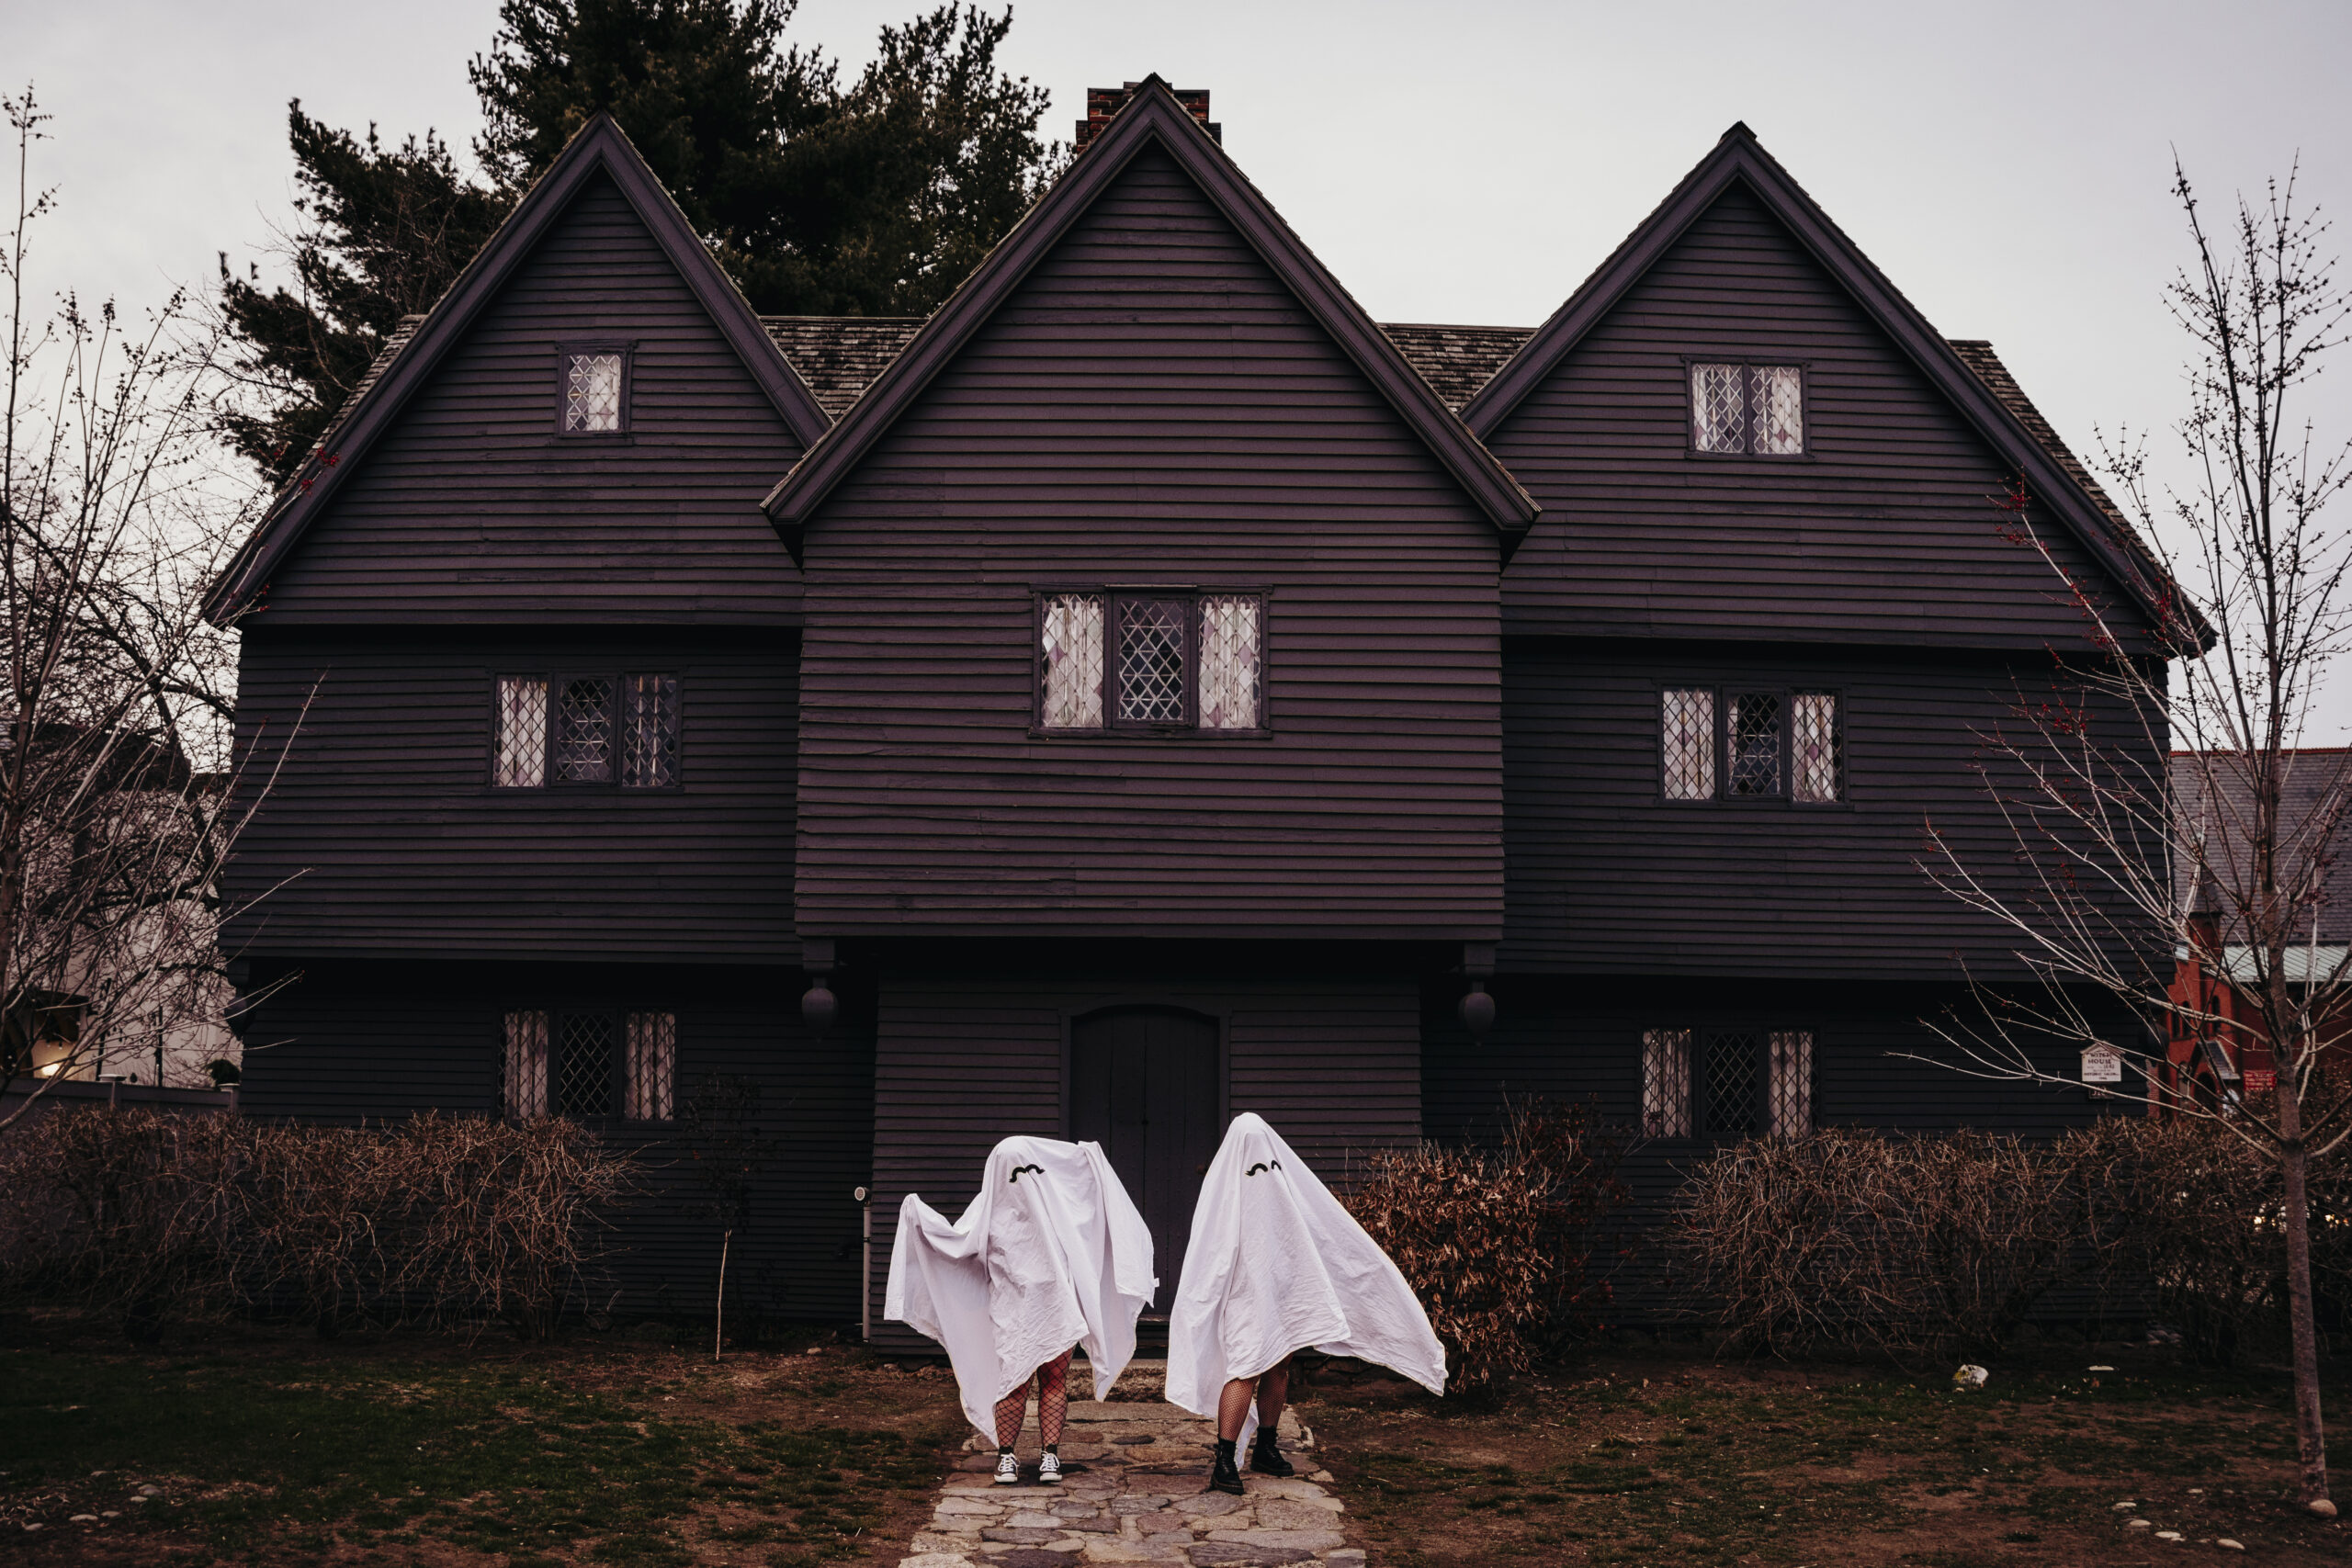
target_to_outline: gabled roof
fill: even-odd
[[[1450,409],[1457,412],[1533,334],[1533,328],[1412,323],[1381,323],[1383,331]]]
[[[923,327],[828,434],[810,448],[763,503],[773,521],[796,531],[1141,151],[1154,144],[1165,150],[1213,202],[1511,542],[1522,535],[1541,511],[1533,500],[1450,410],[1155,74],[1139,84],[1126,106]]]
[[[2344,836],[2346,816],[2352,813],[2352,752],[2342,747],[2282,750],[2278,812],[2279,885],[2297,904],[2297,929],[2323,942],[2341,943],[2352,938],[2352,852]],[[2182,750],[2169,756],[2177,830],[2185,840],[2204,840],[2204,863],[2223,876],[2227,887],[2245,893],[2257,886],[2251,859],[2256,804],[2245,759],[2227,752],[2203,753]],[[2184,910],[2230,915],[2228,896],[2199,885],[2199,857],[2190,842],[2183,841],[2174,856],[2175,892]]]
[[[831,423],[824,410],[769,336],[743,297],[708,253],[679,208],[612,118],[600,113],[580,130],[467,267],[405,339],[396,331],[329,434],[278,498],[207,598],[206,615],[223,623],[247,604],[361,458],[589,182],[601,173],[612,179],[803,446],[815,443]]]
[[[2021,391],[2009,399],[1935,330],[1742,124],[1735,122],[1712,151],[1463,409],[1462,419],[1483,439],[1487,438],[1716,200],[1735,186],[1744,186],[1785,227],[2021,478],[2030,494],[2057,516],[2163,635],[2196,637],[2203,630],[2152,553],[2071,456],[2038,415],[2020,417]],[[1996,379],[2013,391],[2016,384],[2000,369]]]

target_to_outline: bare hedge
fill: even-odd
[[[62,1109],[22,1123],[0,1139],[0,1289],[17,1300],[117,1315],[133,1339],[152,1339],[168,1319],[216,1318],[235,1313],[297,1311],[328,1333],[356,1320],[448,1327],[503,1323],[526,1338],[547,1335],[565,1312],[592,1304],[607,1210],[634,1190],[628,1164],[575,1124],[556,1121],[524,1125],[430,1115],[356,1129],[275,1123],[228,1116],[179,1116],[141,1109]]]
[[[1731,1343],[1754,1351],[1792,1352],[1831,1342],[1908,1355],[1990,1352],[2063,1288],[2078,1292],[2077,1308],[2107,1321],[2154,1320],[2179,1331],[2188,1353],[2222,1362],[2279,1324],[2284,1266],[2278,1171],[2226,1130],[2203,1122],[2115,1117],[2048,1142],[1978,1133],[1884,1135],[1848,1129],[1727,1145],[1690,1168],[1667,1237],[1693,1312]],[[2313,1172],[2314,1272],[2341,1306],[2352,1306],[2352,1187],[2340,1162]]]

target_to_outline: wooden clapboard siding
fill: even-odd
[[[2008,540],[1995,505],[2013,472],[1745,186],[1732,186],[1490,435],[1488,444],[1545,509],[1504,576],[1508,629],[1591,636],[1747,637],[1964,648],[2086,644],[2086,626],[2054,572],[2032,549]],[[1807,457],[1800,460],[1690,455],[1686,355],[1762,359],[1807,366]],[[2044,513],[2040,528],[2067,569],[2093,583],[2106,581],[2079,544]]]
[[[802,830],[797,893],[802,931],[831,933],[1081,929],[1097,935],[1334,934],[1486,937],[1498,926],[1500,877],[1496,529],[1173,161],[1154,148],[1137,158],[814,515],[808,529],[810,622],[803,673]],[[1110,581],[1263,586],[1270,740],[1032,738],[1033,587]]]
[[[1967,864],[2007,897],[2027,896],[2015,830],[2002,820],[1978,771],[1985,735],[2009,728],[2019,695],[2052,693],[2052,661],[1899,649],[1512,638],[1505,660],[1509,923],[1501,960],[1506,970],[1625,974],[1950,978],[1959,956],[1989,974],[2009,967],[2016,941],[1931,884],[1922,871],[1928,819],[1964,849]],[[1841,694],[1847,801],[1834,808],[1781,802],[1668,803],[1659,794],[1659,688],[1671,684],[1737,687],[1833,689]],[[2120,723],[2109,739],[2127,747],[2137,734]]]
[[[1498,1021],[1487,1040],[1473,1044],[1452,1016],[1452,993],[1432,990],[1427,1015],[1423,1083],[1426,1134],[1442,1143],[1490,1144],[1497,1140],[1510,1098],[1544,1097],[1583,1106],[1623,1138],[1641,1116],[1641,1037],[1645,1029],[1811,1030],[1815,1036],[1815,1123],[1900,1132],[1974,1128],[2047,1138],[2092,1122],[2102,1111],[2086,1091],[1985,1081],[1957,1070],[1963,1059],[1924,1021],[1973,1005],[1960,985],[1598,976],[1505,978],[1497,982]],[[1640,1322],[1671,1317],[1691,1306],[1686,1273],[1678,1285],[1666,1246],[1666,1224],[1688,1168],[1717,1145],[1704,1138],[1628,1139],[1619,1174],[1626,1191],[1595,1252],[1595,1271],[1611,1271],[1606,1321]],[[2108,998],[2083,997],[2080,1004],[2120,1031],[2133,1027]],[[2044,1070],[2072,1075],[2075,1054],[2061,1044],[2036,1055]],[[2083,1308],[2054,1298],[2046,1308],[2060,1314]]]
[[[254,908],[231,924],[229,946],[240,953],[797,962],[792,919],[797,660],[790,631],[716,633],[642,630],[594,633],[248,633],[238,719],[243,800],[260,802],[230,864],[229,896]],[[673,671],[680,676],[680,788],[673,791],[491,789],[492,682],[498,672]]]
[[[918,971],[884,976],[877,1010],[874,1125],[876,1262],[871,1286],[878,1313],[900,1203],[911,1192],[953,1219],[973,1197],[987,1152],[1003,1137],[1018,1134],[1068,1137],[1064,1047],[1070,1020],[1112,1006],[1176,1007],[1216,1018],[1225,1036],[1227,1112],[1257,1111],[1286,1137],[1329,1183],[1345,1185],[1354,1155],[1418,1139],[1421,1126],[1419,985],[1408,961],[1385,976],[1221,980],[1202,975],[1248,961],[1230,954],[1226,964],[1204,964],[1171,977],[1082,979],[1036,976],[980,979]],[[902,1325],[877,1326],[876,1342],[902,1348],[928,1344]]]
[[[378,442],[272,576],[257,624],[640,623],[793,624],[797,618],[798,571],[757,502],[801,450],[781,416],[610,177],[595,176]],[[565,439],[556,434],[560,343],[633,343],[628,434],[625,441]]]
[[[667,1010],[677,1013],[677,1091],[681,1105],[707,1077],[749,1077],[761,1090],[756,1128],[773,1141],[753,1193],[750,1224],[735,1239],[729,1269],[729,1315],[753,1311],[836,1322],[855,1318],[859,1213],[852,1190],[867,1180],[872,1111],[871,1011],[851,1007],[841,1027],[813,1039],[797,1020],[796,972],[642,964],[309,964],[243,1022],[247,1046],[239,1109],[248,1115],[345,1122],[423,1114],[496,1115],[504,1010],[528,1007]],[[684,1124],[603,1124],[599,1135],[637,1160],[643,1192],[614,1213],[612,1271],[628,1312],[707,1314],[715,1291],[718,1233],[693,1176],[693,1141]],[[268,984],[283,972],[262,964],[254,979]]]

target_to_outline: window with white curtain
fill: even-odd
[[[1183,590],[1119,591],[1106,589],[1040,593],[1036,602],[1036,726],[1046,732],[1100,732],[1112,729],[1157,734],[1261,733],[1267,727],[1264,677],[1264,598],[1261,593]]]
[[[1708,454],[1780,457],[1802,456],[1805,451],[1805,384],[1802,367],[1725,362],[1690,365],[1690,439],[1692,451]]]

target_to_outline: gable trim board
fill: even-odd
[[[1203,191],[1498,529],[1507,554],[1541,513],[1532,497],[1452,412],[1154,73],[1136,88],[1130,102],[866,389],[838,424],[809,447],[763,504],[795,549],[808,518],[1146,146],[1159,144]]]
[[[396,353],[389,343],[372,384],[365,386],[328,434],[335,449],[315,451],[208,595],[204,613],[215,625],[225,625],[245,610],[351,472],[588,185],[599,173],[609,176],[805,450],[831,427],[831,419],[633,145],[608,115],[600,114],[584,125]]]
[[[1897,345],[2006,463],[2020,475],[2033,499],[2048,506],[2148,621],[2158,639],[2185,630],[2188,639],[2210,644],[2211,633],[2188,608],[2166,592],[2167,575],[2103,498],[2091,492],[2086,476],[2070,472],[1761,145],[1745,123],[1734,123],[1716,146],[1463,407],[1461,420],[1483,441],[1487,441],[1705,212],[1735,186],[1744,186]]]

